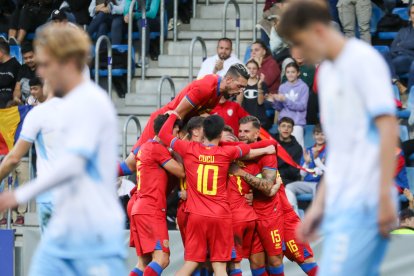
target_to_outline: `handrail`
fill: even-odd
[[[107,61],[108,81],[108,90],[109,96],[112,100],[112,45],[110,40],[107,36],[103,35],[98,38],[98,39],[96,43],[95,50],[95,81],[99,86],[99,70],[100,66],[99,65],[100,57],[99,53],[102,42],[103,41],[105,41],[107,48]]]
[[[253,0],[253,14],[252,18],[253,22],[252,23],[253,27],[252,25],[253,31],[253,42],[257,40],[257,31],[256,27],[257,21],[257,0]]]
[[[163,83],[166,81],[168,81],[170,86],[171,95],[172,95],[171,99],[173,99],[175,96],[175,86],[173,81],[171,77],[167,75],[164,75],[160,80],[158,87],[158,99],[157,108],[160,109],[161,107],[161,95]]]
[[[141,79],[145,81],[146,65],[146,36],[147,28],[146,30],[147,25],[146,10],[146,0],[140,0],[139,3],[140,3],[141,13],[141,62]]]
[[[206,45],[204,41],[201,37],[198,36],[193,38],[190,45],[189,60],[189,82],[192,82],[193,78],[193,52],[195,44],[197,41],[201,43],[203,54],[203,62],[207,57],[207,52]]]
[[[132,72],[132,33],[133,25],[132,27],[133,17],[133,10],[136,3],[136,0],[132,0],[130,4],[129,10],[128,13],[128,44],[127,65],[127,94],[131,93]]]
[[[237,57],[240,58],[240,9],[238,4],[236,0],[227,0],[224,4],[224,10],[222,20],[222,24],[223,28],[222,37],[226,37],[227,28],[226,24],[227,14],[227,9],[229,4],[231,3],[234,5],[236,13],[236,43]]]
[[[164,41],[165,23],[165,1],[160,1],[160,46],[160,55],[163,55],[164,53]]]
[[[178,37],[177,32],[178,13],[178,0],[174,0],[174,4],[173,25],[173,41],[176,42]]]
[[[28,161],[28,177],[29,181],[33,179],[33,164],[32,160],[33,154],[32,152],[33,148],[33,144],[30,148],[29,152]],[[31,201],[29,201],[27,207],[27,212],[30,213],[31,211]]]
[[[129,124],[132,121],[134,121],[137,128],[138,135],[136,137],[141,136],[142,131],[140,122],[138,118],[139,117],[137,117],[133,115],[129,115],[127,119],[124,124],[123,131],[123,137],[122,152],[123,160],[125,160],[127,156],[127,132]]]
[[[12,210],[10,207],[7,211],[7,229],[11,229]],[[12,191],[13,178],[11,173],[10,173],[7,179],[8,191]]]

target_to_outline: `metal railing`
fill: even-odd
[[[200,42],[200,43],[202,47],[203,57],[202,55],[203,61],[207,58],[207,52],[206,45],[204,41],[201,37],[197,36],[198,37],[193,38],[190,45],[189,58],[189,82],[192,82],[193,78],[193,62],[194,48],[195,44],[197,41]]]
[[[12,212],[12,210],[10,207],[7,211],[7,229],[11,229]],[[10,173],[7,179],[8,191],[12,191],[13,178],[11,173]]]
[[[257,40],[257,31],[256,27],[257,21],[257,0],[253,0],[253,8],[252,12],[253,11],[252,19],[253,21],[252,23],[253,27],[252,25],[253,31],[252,29],[253,33],[253,42]]]
[[[224,4],[224,8],[222,20],[222,24],[223,28],[222,37],[226,37],[227,28],[226,24],[227,14],[228,5],[231,3],[234,5],[236,13],[236,45],[237,57],[240,58],[240,9],[238,4],[236,0],[227,0]]]
[[[102,42],[105,41],[107,48],[107,61],[108,81],[108,90],[109,96],[112,100],[112,45],[110,40],[107,36],[103,35],[98,38],[98,39],[96,43],[95,52],[95,81],[99,86],[99,81],[100,57],[99,53],[101,46]]]
[[[197,8],[197,0],[193,0],[193,18],[196,18]],[[205,2],[206,6],[209,6],[210,4],[209,0],[206,0]]]
[[[142,131],[140,122],[138,118],[139,117],[133,116],[135,115],[130,115],[125,122],[123,128],[123,134],[122,132],[123,137],[122,144],[122,152],[123,160],[125,160],[127,156],[127,133],[128,127],[131,121],[134,121],[137,129],[137,137],[141,136]]]
[[[171,96],[171,101],[175,96],[175,86],[173,81],[171,77],[167,75],[164,75],[160,80],[158,87],[158,93],[157,95],[158,99],[157,108],[159,109],[161,108],[162,100],[162,87],[164,82],[167,80],[170,86]]]
[[[162,0],[160,3],[160,46],[160,55],[163,55],[164,51],[164,41],[165,23],[165,1]]]
[[[177,33],[178,29],[177,31],[178,14],[178,0],[174,0],[174,6],[173,23],[173,41],[176,42],[178,37]]]
[[[33,162],[33,152],[34,146],[33,144],[30,148],[29,152],[28,161],[28,178],[30,182],[34,177]],[[32,200],[28,202],[27,208],[27,212],[30,213],[32,211],[31,208],[32,204]]]

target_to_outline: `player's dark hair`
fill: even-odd
[[[158,115],[156,119],[154,121],[154,127],[153,125],[154,132],[157,136],[158,135],[161,129],[169,117],[169,115],[167,114],[160,114],[162,115]],[[182,125],[180,120],[177,120],[174,125],[174,127],[177,126],[180,128],[181,128],[181,124]]]
[[[257,129],[260,129],[261,125],[260,121],[257,117],[249,115],[244,117],[239,120],[239,125],[250,123],[252,123],[253,127]]]
[[[228,125],[225,125],[223,129],[224,132],[229,132],[234,135],[234,131],[232,127]]]
[[[203,127],[203,123],[205,119],[206,118],[199,116],[195,116],[197,117],[192,117],[188,122],[186,128],[188,134],[188,138],[191,139],[193,134],[192,131],[196,129],[202,128]]]
[[[265,56],[266,57],[271,55],[272,54],[270,50],[264,41],[260,39],[257,40],[252,43],[253,46],[253,44],[257,44],[263,49],[266,51]]]
[[[259,64],[254,60],[252,59],[250,60],[246,63],[246,66],[250,64],[254,64],[257,68],[260,68]]]
[[[319,133],[323,133],[323,131],[322,127],[320,123],[317,123],[314,127],[313,132],[314,134]]]
[[[33,51],[33,46],[31,42],[26,41],[26,42],[23,43],[21,47],[21,53],[24,54],[28,53],[29,52],[33,52],[34,50]]]
[[[281,125],[283,123],[288,123],[292,125],[292,127],[295,125],[294,120],[289,117],[282,117],[279,121],[278,125]]]
[[[225,125],[223,118],[217,115],[212,115],[204,119],[203,126],[204,130],[204,134],[208,141],[211,141],[220,137]]]
[[[232,40],[226,37],[221,38],[219,39],[217,44],[218,44],[223,41],[230,43],[231,48],[232,46]]]
[[[412,210],[408,208],[403,210],[402,210],[399,215],[399,218],[400,222],[401,222],[412,217],[414,217],[414,210]]]
[[[29,84],[30,88],[32,86],[39,86],[43,87],[43,82],[39,77],[35,77],[29,80]]]
[[[247,80],[251,77],[250,76],[249,73],[247,69],[243,64],[237,64],[239,63],[232,65],[228,70],[225,76],[228,77],[230,77],[234,79],[239,79],[237,78],[242,77]]]
[[[9,42],[3,41],[5,40],[0,40],[0,51],[7,55],[11,54],[10,53],[10,47],[8,43]]]
[[[315,23],[321,23],[326,25],[330,25],[332,20],[329,8],[326,1],[318,0],[292,0],[286,8],[282,14],[281,18],[278,25],[277,31],[280,36],[288,40],[296,33],[303,30],[307,28],[311,25]]]
[[[288,63],[285,68],[285,72],[288,68],[295,68],[297,72],[300,72],[300,68],[296,61],[295,61]]]

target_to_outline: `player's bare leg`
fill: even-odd
[[[250,264],[250,268],[253,276],[268,276],[268,274],[265,267],[266,257],[264,252],[259,252],[261,253],[253,254],[251,255],[249,259]]]
[[[170,261],[169,257],[169,253],[167,253],[161,250],[155,250],[152,254],[152,256],[150,260],[150,263],[145,267],[144,274],[150,276],[156,276],[161,275],[162,271],[168,266]]]
[[[130,272],[129,276],[143,276],[144,271],[147,266],[151,261],[152,257],[148,254],[149,255],[139,256],[138,257],[138,261],[136,267]]]
[[[181,268],[176,274],[176,276],[191,276],[192,273],[196,270],[199,265],[199,263],[191,261],[185,261],[184,265]]]
[[[227,263],[225,262],[212,262],[212,265],[214,273],[215,276],[225,276],[229,275],[227,273],[226,267],[227,269]]]

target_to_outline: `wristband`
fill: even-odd
[[[124,161],[118,164],[118,176],[121,176],[132,175],[132,171],[129,168],[125,161]]]

